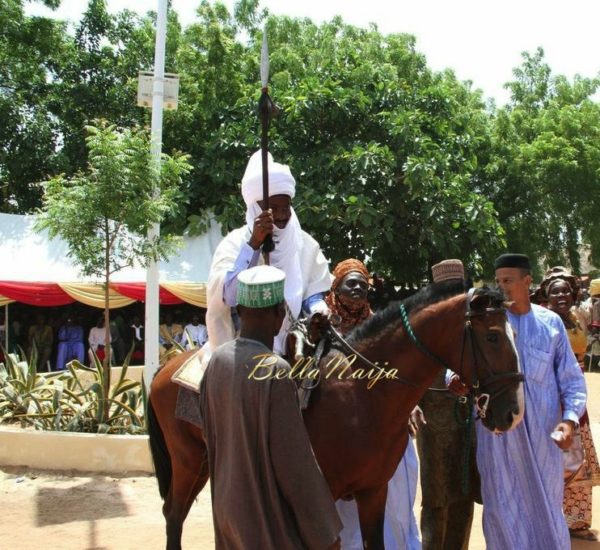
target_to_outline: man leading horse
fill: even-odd
[[[275,376],[259,380],[252,378],[251,370],[261,358],[269,355],[274,372],[292,370],[284,359],[272,354],[274,337],[278,334],[285,315],[284,292],[284,272],[272,266],[259,266],[240,272],[237,287],[237,308],[241,321],[240,337],[221,346],[212,354],[200,388],[200,408],[202,428],[208,456],[216,546],[222,549],[262,549],[339,548],[338,534],[341,526],[330,491],[317,464],[300,412],[295,385],[291,378]]]

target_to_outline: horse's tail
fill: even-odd
[[[167,448],[163,432],[157,419],[151,400],[149,400],[147,414],[147,424],[151,453],[154,465],[161,498],[165,500],[169,491],[172,479],[172,469],[171,458]]]

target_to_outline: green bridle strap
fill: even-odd
[[[408,317],[408,313],[407,313],[403,303],[400,303],[400,313],[403,326],[411,341],[423,354],[438,363],[442,365],[443,368],[447,369],[449,368],[448,363],[427,348],[417,337],[413,330]]]

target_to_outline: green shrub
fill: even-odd
[[[144,417],[146,398],[144,385],[126,377],[130,357],[126,357],[119,380],[105,394],[102,364],[95,358],[94,367],[87,367],[77,361],[70,362],[65,371],[41,374],[36,372],[34,351],[29,362],[13,354],[5,354],[6,363],[0,363],[0,423],[18,422],[22,426],[31,426],[36,429],[43,430],[120,434],[142,434],[146,432]],[[108,407],[108,416],[103,414]]]

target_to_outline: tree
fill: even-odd
[[[416,51],[414,38],[404,35],[382,36],[374,26],[364,30],[345,24],[338,18],[318,26],[309,21],[269,16],[267,23],[271,55],[271,94],[283,111],[270,130],[274,158],[290,164],[298,182],[295,204],[304,226],[317,236],[333,262],[351,255],[370,258],[370,267],[402,281],[420,282],[432,264],[449,254],[463,258],[474,272],[482,272],[482,258],[502,246],[504,233],[492,203],[479,193],[483,170],[479,159],[490,155],[489,118],[479,94],[457,80],[451,72],[435,73],[428,69],[424,57]],[[175,67],[181,76],[180,109],[166,126],[165,141],[181,139],[190,146],[195,170],[190,185],[188,215],[210,207],[226,229],[238,225],[244,218],[238,184],[250,153],[259,147],[259,125],[255,110],[259,93],[260,16],[248,17],[248,4],[243,19],[249,39],[246,46],[239,40],[240,25],[222,6],[203,3],[199,12],[200,22],[185,29]]]
[[[0,210],[12,212],[27,212],[39,206],[42,192],[39,182],[61,169],[56,153],[59,137],[57,123],[49,104],[51,83],[64,49],[66,24],[46,18],[24,16],[23,0],[0,0],[0,119],[3,123],[0,127]],[[47,0],[43,3],[52,9],[58,6],[59,0]]]
[[[150,141],[146,131],[137,129],[120,129],[110,125],[87,126],[88,136],[86,140],[89,153],[88,169],[71,177],[57,176],[46,183],[43,201],[43,213],[37,225],[38,229],[47,229],[51,237],[59,236],[67,242],[70,254],[80,265],[84,275],[102,277],[105,293],[105,341],[110,342],[109,287],[111,275],[123,268],[139,262],[145,265],[152,259],[164,258],[173,248],[173,238],[159,237],[153,240],[147,238],[148,230],[152,224],[161,222],[167,214],[176,208],[181,179],[190,169],[186,156],[178,153],[173,156],[164,155],[157,173],[150,152]],[[110,388],[110,346],[106,345],[104,364],[105,396]],[[105,419],[108,415],[108,403],[104,409]],[[155,197],[155,188],[160,189],[160,195]]]
[[[534,54],[524,53],[522,66],[514,70],[515,80],[507,85],[511,92],[511,103],[496,114],[492,133],[493,152],[486,170],[488,179],[483,191],[497,207],[502,225],[506,228],[508,247],[527,253],[540,264],[552,265],[569,264],[578,274],[580,266],[579,251],[582,243],[591,246],[593,260],[600,261],[600,238],[598,234],[598,206],[600,202],[600,105],[591,99],[600,84],[600,79],[588,79],[577,76],[571,83],[564,76],[553,76],[549,67],[544,61],[543,49],[538,49]]]
[[[271,148],[276,160],[290,164],[298,182],[295,206],[304,226],[318,237],[332,263],[350,255],[369,259],[369,267],[399,281],[417,283],[428,275],[430,265],[447,256],[461,257],[472,275],[490,274],[493,258],[507,246],[553,263],[569,263],[577,270],[579,244],[589,244],[596,262],[600,261],[600,233],[597,229],[600,108],[593,98],[599,80],[553,76],[541,53],[527,54],[509,86],[513,98],[507,107],[491,112],[468,82],[459,82],[451,71],[433,72],[410,35],[382,35],[375,26],[356,28],[337,18],[318,25],[307,19],[269,16],[256,0],[240,0],[231,14],[222,3],[203,0],[197,10],[198,20],[183,30],[173,12],[169,14],[166,70],[180,74],[179,110],[164,114],[164,149],[188,150],[193,171],[183,177],[178,210],[167,216],[162,227],[172,232],[198,232],[206,227],[207,213],[214,214],[225,230],[242,224],[244,208],[238,186],[249,155],[259,147],[259,122],[256,111],[259,94],[259,61],[263,25],[266,21],[271,53],[271,95],[283,110],[271,129]],[[154,13],[141,17],[126,11],[114,16],[107,12],[105,0],[89,0],[88,10],[72,37],[55,26],[45,56],[26,52],[27,33],[13,33],[12,46],[0,46],[0,52],[19,47],[22,60],[34,59],[14,66],[11,75],[24,66],[20,83],[19,103],[0,102],[9,122],[0,130],[0,184],[6,191],[2,208],[22,212],[39,205],[39,182],[49,173],[64,172],[68,178],[87,165],[83,127],[98,116],[122,127],[147,123],[147,113],[135,106],[136,71],[152,67]],[[18,11],[6,17],[19,28],[26,23]],[[0,0],[17,5],[19,0]]]

